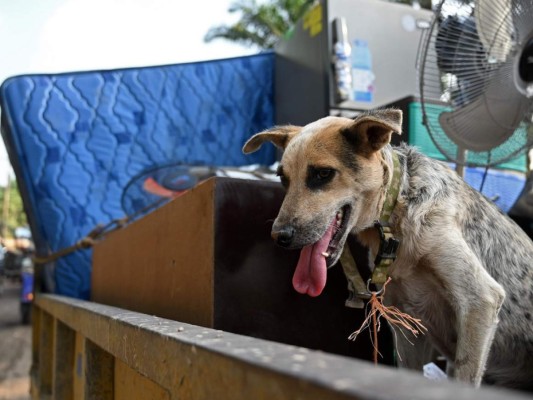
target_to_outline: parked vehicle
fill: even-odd
[[[22,262],[29,254],[34,252],[34,246],[29,229],[26,227],[17,227],[14,231],[14,238],[3,238],[2,254],[0,257],[2,260],[2,264],[3,276],[8,279],[15,280],[21,280]]]
[[[34,296],[34,266],[31,257],[28,255],[23,258],[22,262],[21,275],[21,289],[20,306],[21,322],[24,324],[29,324],[31,317],[31,313]]]

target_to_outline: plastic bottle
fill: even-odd
[[[348,39],[346,22],[344,18],[337,18],[334,20],[333,39],[333,56],[332,60],[334,72],[335,86],[335,100],[337,103],[351,99],[352,87],[351,58],[351,47]]]

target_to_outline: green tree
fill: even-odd
[[[257,46],[263,49],[271,49],[285,35],[289,32],[315,1],[311,0],[271,0],[259,2],[255,0],[239,0],[231,4],[229,13],[240,13],[241,17],[236,23],[230,26],[223,25],[210,28],[204,38],[204,42],[210,42],[215,39],[223,39],[239,43],[245,46]],[[431,9],[431,0],[390,0],[388,1],[412,5],[415,1],[423,8]]]
[[[12,236],[15,228],[19,226],[26,226],[27,222],[26,215],[24,211],[22,199],[17,185],[15,181],[11,181],[7,187],[0,187],[0,206],[4,211],[4,207],[7,207],[6,211],[7,217],[6,221],[3,220],[3,211],[0,215],[1,220],[0,223],[0,227],[8,226],[7,227],[8,234]],[[7,202],[5,202],[7,192],[8,194]],[[0,234],[2,234],[3,228]]]
[[[229,13],[241,13],[239,21],[230,26],[223,25],[211,28],[204,37],[204,42],[210,42],[215,39],[224,39],[242,44],[246,46],[251,46],[255,45],[263,49],[268,49],[273,48],[277,41],[284,36],[305,13],[314,2],[313,0],[271,0],[260,4],[255,0],[238,0],[230,6]]]

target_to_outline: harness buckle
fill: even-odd
[[[400,240],[394,237],[389,227],[387,226],[383,226],[380,221],[376,221],[373,226],[377,229],[380,236],[380,246],[374,262],[376,266],[381,264],[385,260],[391,260],[386,263],[391,264],[396,258],[398,249],[400,244]]]
[[[372,296],[374,293],[377,297],[378,296],[382,294],[384,290],[384,287],[378,290],[371,290],[370,286],[372,283],[372,279],[368,279],[366,285],[366,291],[364,292],[358,292],[356,295],[357,298],[364,300],[370,300]]]

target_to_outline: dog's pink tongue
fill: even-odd
[[[334,224],[332,224],[321,239],[315,243],[304,247],[301,251],[299,260],[292,281],[294,289],[301,294],[307,294],[313,297],[319,296],[325,287],[327,274],[326,259],[322,253],[327,251],[330,242],[333,234],[333,228]]]

